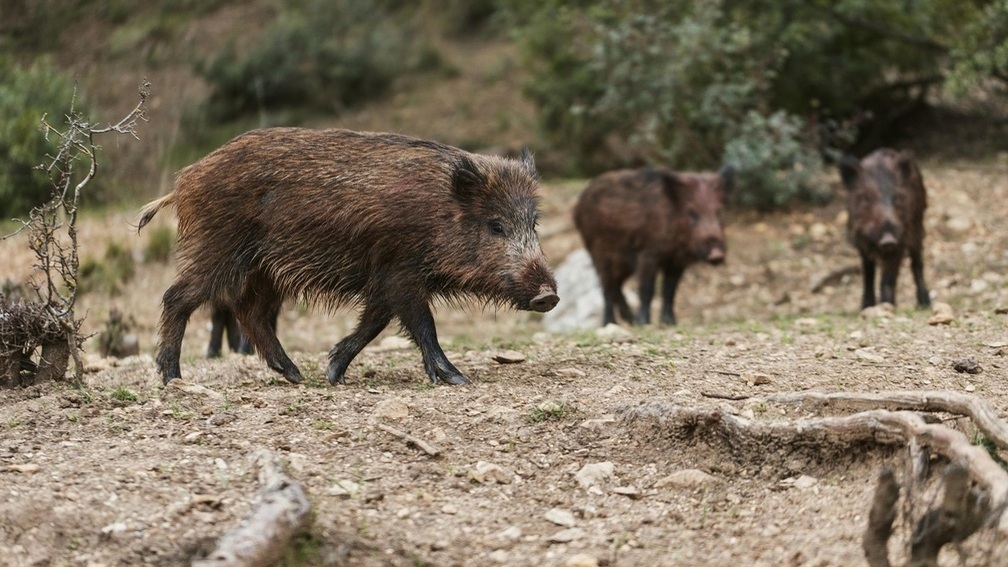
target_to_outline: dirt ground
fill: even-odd
[[[1008,168],[1005,164],[922,164],[932,203],[926,217],[926,275],[935,300],[951,304],[956,316],[948,325],[928,325],[930,312],[913,309],[912,280],[904,267],[894,313],[868,317],[858,314],[860,276],[848,276],[814,294],[810,289],[832,270],[857,264],[856,254],[843,240],[842,201],[821,209],[765,216],[729,214],[729,259],[725,267],[693,267],[681,284],[676,328],[647,327],[608,333],[547,334],[534,315],[442,306],[436,313],[442,343],[457,366],[474,380],[473,387],[428,386],[417,351],[388,331],[353,362],[345,386],[331,387],[324,381],[325,352],[353,326],[353,312],[323,314],[288,305],[278,325],[281,340],[307,378],[301,386],[288,385],[256,358],[227,353],[222,360],[203,360],[208,333],[206,312],[195,313],[184,342],[183,381],[163,388],[152,364],[159,297],[175,273],[172,264],[138,264],[136,276],[119,296],[93,292],[81,298],[87,332],[98,332],[112,305],[136,318],[142,354],[121,360],[97,357],[94,338],[85,343],[87,371],[82,380],[0,389],[0,565],[179,565],[208,552],[221,534],[249,513],[259,489],[252,457],[263,447],[283,456],[313,505],[312,527],[285,561],[290,565],[675,565],[834,566],[862,564],[861,538],[877,473],[885,464],[900,466],[906,455],[894,450],[780,447],[760,455],[732,449],[718,439],[676,434],[659,421],[629,420],[625,410],[647,404],[718,408],[759,419],[795,419],[806,415],[748,400],[726,401],[708,395],[759,396],[789,391],[872,392],[887,390],[950,390],[983,396],[1003,415],[1008,409],[1007,364]],[[545,183],[543,245],[555,265],[579,245],[568,211],[583,183]],[[128,212],[83,220],[83,256],[99,256],[110,240],[141,253],[150,233],[136,235]],[[0,242],[0,274],[21,278],[30,262],[24,241]],[[385,423],[431,443],[441,451],[435,458],[378,427]],[[1004,542],[969,542],[974,553],[1003,553]],[[972,357],[982,369],[978,374],[958,373],[952,362]],[[508,349],[520,353],[521,362],[499,363],[493,356]],[[893,552],[900,557],[908,533],[898,531]],[[942,563],[960,564],[950,551]]]

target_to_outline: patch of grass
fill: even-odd
[[[333,423],[329,421],[319,419],[315,419],[312,424],[315,429],[320,430],[325,430],[329,431],[334,429]]]
[[[991,457],[998,464],[1004,469],[1008,470],[1008,463],[998,455],[998,446],[989,438],[979,433],[973,435],[972,444],[983,448]]]
[[[187,421],[195,419],[197,417],[197,413],[187,408],[184,408],[177,403],[173,403],[170,409],[171,416],[175,419]]]
[[[298,397],[280,411],[281,414],[290,416],[294,416],[299,414],[304,411],[303,402],[302,398]]]
[[[288,548],[277,564],[282,567],[296,567],[308,565],[324,564],[323,558],[325,545],[325,541],[309,531],[298,535]]]
[[[15,429],[19,427],[23,424],[22,420],[18,417],[13,417],[8,419],[7,424],[8,429]]]
[[[72,423],[78,423],[80,418],[79,419],[79,414],[76,412],[68,412],[66,415],[68,420]]]
[[[539,423],[547,421],[558,421],[571,414],[573,409],[564,401],[559,402],[550,400],[536,405],[531,411],[527,419],[531,423]]]
[[[82,292],[97,291],[104,291],[114,295],[120,293],[124,285],[130,281],[135,275],[135,266],[131,252],[116,242],[111,242],[107,245],[103,260],[88,258],[81,262],[79,268],[79,288]]]
[[[138,401],[138,397],[136,393],[126,387],[120,386],[109,392],[109,397],[117,401],[127,403],[134,403]]]

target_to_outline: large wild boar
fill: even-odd
[[[658,272],[663,272],[661,319],[662,324],[675,325],[674,302],[677,286],[686,267],[699,260],[716,265],[724,261],[726,251],[721,215],[725,202],[734,187],[734,169],[726,167],[717,174],[678,173],[664,168],[645,168],[605,173],[592,180],[579,198],[574,211],[574,220],[597,271],[604,295],[603,325],[615,322],[615,308],[625,322],[643,324],[650,323],[650,308]],[[639,285],[640,306],[635,318],[622,292],[622,285],[631,275],[635,275]]]
[[[180,376],[179,361],[181,342],[190,314],[203,303],[230,306],[254,347],[271,368],[296,384],[302,375],[283,349],[268,321],[286,298],[302,299],[330,309],[347,304],[361,306],[358,328],[329,351],[328,382],[343,383],[351,360],[395,318],[421,351],[425,371],[432,382],[469,383],[468,379],[448,360],[438,342],[430,302],[468,296],[525,310],[548,311],[557,304],[556,284],[535,232],[538,217],[539,179],[529,153],[516,160],[472,154],[444,144],[391,134],[270,127],[241,135],[178,174],[173,192],[143,207],[139,224],[141,228],[163,207],[173,204],[177,209],[179,274],[164,295],[156,364],[165,383]]]
[[[883,147],[861,160],[847,156],[840,161],[839,168],[843,184],[847,191],[848,239],[858,250],[862,263],[863,285],[862,308],[876,304],[875,285],[876,264],[881,264],[880,302],[895,304],[895,290],[899,268],[904,256],[909,255],[912,273],[915,281],[918,307],[930,306],[930,297],[924,280],[922,251],[924,234],[923,217],[927,204],[926,190],[919,170],[911,154]]]

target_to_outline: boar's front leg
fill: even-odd
[[[901,259],[901,255],[885,257],[881,260],[880,295],[880,301],[883,303],[889,303],[895,306],[895,294],[896,286]]]
[[[862,263],[863,287],[863,293],[861,307],[862,309],[873,306],[876,302],[875,297],[875,262],[866,252],[860,251]]]
[[[337,343],[329,353],[329,365],[327,371],[327,379],[331,385],[340,384],[345,384],[345,373],[352,360],[362,351],[364,347],[378,336],[387,326],[391,320],[392,316],[391,312],[383,306],[378,306],[373,302],[366,304],[359,318],[359,323],[355,331]]]
[[[418,298],[416,300],[403,303],[398,311],[398,316],[403,326],[420,349],[422,353],[424,368],[432,383],[437,383],[439,379],[449,384],[457,385],[471,383],[447,358],[440,346],[437,339],[434,320],[429,307],[425,300]]]
[[[661,314],[661,323],[667,325],[676,325],[676,320],[674,310],[674,304],[677,287],[684,272],[683,268],[679,266],[666,266],[663,271],[663,290]]]
[[[654,294],[658,268],[657,264],[653,259],[642,256],[638,259],[637,275],[639,290],[639,299],[640,303],[635,322],[640,325],[646,325],[650,323],[650,309]]]
[[[923,308],[931,305],[930,295],[924,280],[923,271],[923,264],[922,251],[919,249],[911,249],[909,253],[911,262],[911,270],[915,281],[917,302],[918,307]]]

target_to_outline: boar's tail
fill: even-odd
[[[174,204],[174,191],[166,195],[155,200],[145,205],[140,211],[140,216],[137,228],[138,231],[148,224],[158,212],[161,209],[166,206]]]

